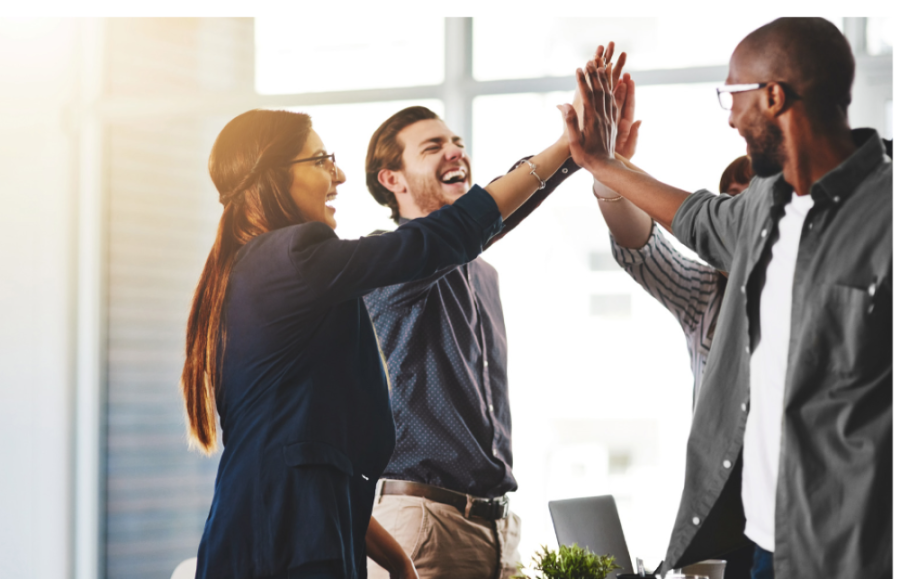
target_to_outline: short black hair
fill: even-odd
[[[849,42],[833,23],[823,18],[802,18],[786,17],[774,20],[751,33],[740,44],[737,50],[745,50],[755,58],[763,60],[771,77],[762,81],[777,81],[785,83],[799,95],[811,121],[823,129],[846,123],[855,71],[855,62]]]

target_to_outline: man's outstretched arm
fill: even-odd
[[[578,70],[576,76],[579,93],[584,103],[584,129],[579,131],[577,114],[572,105],[560,105],[565,118],[571,154],[576,163],[590,172],[596,179],[623,196],[648,214],[654,220],[669,229],[680,206],[690,194],[686,191],[665,184],[634,168],[630,168],[615,156],[618,111],[612,89],[611,66],[597,67],[592,60],[586,66],[586,71]]]

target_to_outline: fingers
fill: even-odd
[[[604,57],[605,53],[605,49],[603,45],[599,45],[596,50],[592,59],[597,65]]]
[[[579,158],[583,157],[583,148],[581,140],[582,134],[578,126],[578,119],[574,109],[571,104],[564,104],[557,107],[563,115],[565,123],[566,133],[571,155]]]
[[[622,52],[619,56],[613,69],[612,73],[613,87],[618,87],[619,79],[622,78],[622,72],[624,68],[627,58],[627,53]],[[611,62],[611,56],[606,59]]]
[[[615,87],[612,77],[612,71],[613,65],[608,63],[605,70],[607,83],[605,89],[606,102],[609,118],[615,123],[618,118],[618,105],[614,96],[613,86]]]
[[[630,127],[630,131],[625,140],[621,145],[617,142],[616,149],[617,153],[630,160],[636,152],[638,138],[641,121],[637,121]]]
[[[628,91],[627,81],[623,78],[615,87],[613,94],[619,111],[623,111],[627,105]],[[626,72],[626,79],[628,76]]]
[[[584,114],[595,109],[595,95],[590,86],[585,71],[579,68],[576,72],[576,76],[577,90],[583,104]],[[591,61],[586,66],[587,69],[592,66]]]
[[[635,84],[630,75],[626,73],[623,83],[625,87],[625,96],[623,100],[623,103],[620,108],[623,119],[633,121],[635,114]]]

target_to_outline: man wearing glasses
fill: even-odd
[[[720,104],[730,112],[729,123],[745,138],[757,179],[736,199],[703,191],[691,195],[623,165],[612,154],[616,112],[607,75],[590,62],[578,79],[585,103],[583,141],[572,109],[566,111],[572,157],[600,181],[641,208],[712,265],[730,275],[689,438],[684,492],[664,567],[678,567],[729,551],[747,537],[756,544],[752,578],[891,577],[892,561],[892,162],[878,134],[872,129],[850,130],[847,115],[855,64],[847,41],[833,24],[821,18],[781,18],[762,27],[743,39],[732,56],[726,86],[719,89]]]

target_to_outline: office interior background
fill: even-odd
[[[363,161],[369,136],[384,119],[405,106],[421,103],[437,111],[468,144],[476,183],[485,184],[524,155],[536,153],[562,133],[558,104],[572,99],[575,72],[600,44],[614,39],[637,83],[637,118],[644,121],[634,162],[662,180],[687,190],[716,189],[722,169],[746,148],[716,100],[715,86],[724,82],[730,54],[742,36],[776,16],[652,18],[539,18],[522,14],[503,18],[342,17],[340,27],[288,18],[68,19],[0,20],[0,264],[0,578],[167,578],[179,561],[195,555],[211,499],[218,457],[188,451],[179,385],[186,314],[221,211],[205,165],[214,138],[230,117],[255,107],[304,110],[348,177],[336,201],[339,236],[350,238],[393,227],[388,210],[374,203],[365,187]],[[692,381],[684,338],[677,321],[616,266],[609,251],[609,235],[591,194],[591,177],[579,171],[519,228],[483,256],[499,270],[508,335],[515,471],[519,484],[511,506],[524,519],[520,552],[526,563],[541,544],[556,547],[547,500],[603,494],[614,494],[632,555],[654,562],[663,558],[683,485],[685,444],[691,419]],[[886,139],[893,136],[892,59],[895,19],[827,17],[844,31],[856,55],[857,69],[850,120],[853,127],[875,127]]]

